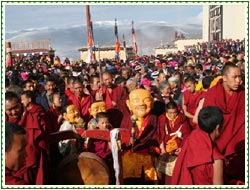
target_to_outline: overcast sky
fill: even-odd
[[[172,5],[168,4],[154,5],[145,4],[139,5],[113,5],[90,5],[91,19],[94,24],[112,21],[113,25],[115,17],[120,23],[128,21],[130,24],[132,19],[136,22],[149,21],[165,22],[168,24],[184,24],[189,23],[198,24],[202,24],[202,5]],[[29,29],[49,27],[59,28],[63,27],[86,24],[85,9],[85,5],[80,5],[78,4],[74,5],[66,4],[60,5],[39,5],[35,4],[31,5],[5,5],[5,28],[6,32],[10,32],[25,29]]]

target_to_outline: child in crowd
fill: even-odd
[[[221,110],[217,107],[213,106],[209,106],[203,108],[199,113],[198,118],[199,128],[193,130],[187,138],[177,159],[173,173],[171,184],[174,185],[223,185],[223,161],[224,157],[219,152],[216,146],[215,141],[221,134],[223,129],[223,114]]]
[[[202,95],[201,91],[195,91],[196,81],[194,77],[190,76],[188,76],[185,80],[184,82],[187,89],[183,94],[182,104],[182,108],[185,115],[185,116],[189,118],[190,125],[191,125],[193,129],[196,128],[196,124],[194,123],[193,122],[193,118],[197,107],[200,99]]]

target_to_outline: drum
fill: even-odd
[[[157,161],[156,166],[157,171],[159,171],[159,172],[164,174],[168,176],[172,176],[175,165],[177,158],[177,157],[178,156],[174,155],[165,154],[160,156],[159,157]]]
[[[99,157],[93,153],[89,152],[84,152],[79,155],[70,155],[63,160],[59,165],[58,169],[55,175],[56,179],[56,184],[61,185],[109,185],[110,172],[109,171],[108,167],[104,161]]]

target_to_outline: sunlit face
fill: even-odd
[[[9,100],[6,100],[5,103],[5,112],[7,115],[7,116],[12,118],[16,118],[20,116],[22,112],[21,108],[21,104],[18,100],[13,98],[14,99]]]
[[[84,93],[83,92],[83,84],[81,83],[75,83],[73,84],[74,92],[75,96],[78,97],[82,97]]]
[[[74,123],[75,123],[79,120],[80,114],[76,106],[74,105],[69,105],[67,108],[66,112],[66,116],[69,122]]]
[[[195,83],[191,82],[186,82],[185,85],[187,89],[187,91],[191,92],[189,93],[194,93],[195,91]]]
[[[166,113],[169,118],[174,119],[175,119],[178,114],[178,113],[177,109],[167,109],[167,112]]]
[[[10,150],[7,152],[5,152],[5,167],[6,167],[12,170],[16,171],[20,169],[20,168],[24,166],[27,155],[25,150],[26,144],[26,135],[20,134],[14,134],[13,139],[12,145]]]
[[[62,107],[62,99],[60,94],[54,94],[53,96],[53,100],[52,104],[56,107]]]
[[[93,81],[90,85],[91,89],[94,90],[98,90],[100,87],[100,79],[98,77],[94,77],[93,80]]]
[[[34,91],[34,86],[33,82],[27,82],[25,85],[24,89],[22,90],[25,91]]]
[[[99,127],[99,129],[104,130],[108,128],[109,123],[108,118],[99,118],[97,123],[97,127]]]
[[[54,91],[56,87],[55,83],[51,81],[48,81],[45,86],[45,89],[48,95],[51,95]]]
[[[96,118],[97,113],[102,112],[106,112],[106,106],[105,102],[101,101],[103,102],[97,102],[93,103],[89,109],[90,114],[95,118]]]
[[[24,107],[27,108],[31,102],[31,98],[29,98],[25,95],[21,95],[21,102]]]
[[[239,87],[242,83],[242,77],[241,72],[239,68],[231,68],[233,67],[229,68],[227,72],[223,76],[223,84],[224,88],[228,91],[234,91],[238,90]]]
[[[129,96],[129,100],[127,100],[127,105],[129,108],[133,113],[135,115],[139,118],[143,118],[144,117],[149,113],[152,108],[153,104],[153,100],[151,96],[149,91],[142,89],[136,89],[131,92]]]
[[[106,73],[104,73],[103,76],[103,83],[107,88],[111,88],[112,86],[112,78],[110,74]]]

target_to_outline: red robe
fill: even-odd
[[[73,96],[73,93],[70,89],[66,89],[64,93],[65,93],[66,97],[69,98],[72,94]]]
[[[45,110],[39,105],[32,105],[34,106],[30,109],[32,110],[25,111],[23,116],[19,124],[25,128],[27,137],[27,142],[26,151],[28,156],[26,159],[26,167],[31,173],[33,179],[30,178],[31,176],[27,177],[27,181],[29,181],[31,185],[32,184],[41,185],[46,184],[48,179],[48,144],[47,145],[48,139],[48,135],[46,130],[47,122]]]
[[[223,159],[223,157],[218,151],[211,141],[209,134],[199,129],[194,129],[191,133],[187,138],[177,159],[173,172],[171,184],[174,185],[213,185],[212,177],[213,179],[213,164],[215,160],[219,159]]]
[[[52,107],[51,106],[47,112],[47,115],[50,121],[50,125],[47,128],[47,130],[49,134],[55,132],[59,131],[60,126],[57,121],[59,116],[62,112],[62,110],[60,109],[55,109]]]
[[[162,128],[160,134],[164,134],[164,138],[163,141],[166,142],[172,138],[173,136],[170,134],[174,133],[180,129],[180,131],[182,134],[181,138],[177,138],[177,143],[179,148],[182,147],[183,143],[184,143],[186,138],[187,138],[191,131],[191,129],[187,119],[185,115],[181,113],[179,113],[177,117],[173,122],[169,120],[165,115],[164,119],[165,117],[165,122],[166,124],[163,129]],[[181,126],[181,130],[180,128]]]
[[[102,86],[103,98],[106,104],[106,106],[107,110],[112,108],[117,108],[121,111],[123,111],[124,107],[125,105],[126,107],[126,102],[128,95],[126,91],[123,87],[119,86],[115,86],[112,90],[111,94],[105,86]],[[112,105],[112,101],[116,102],[116,107],[115,107]]]
[[[190,91],[186,91],[183,93],[184,101],[184,106],[185,104],[187,108],[187,112],[191,113],[190,114],[194,115],[200,99],[203,94],[203,93],[199,91],[194,94],[189,92]],[[193,119],[189,119],[190,125],[194,128],[196,128],[196,124],[193,123]]]
[[[128,95],[126,91],[123,87],[119,86],[116,86],[113,88],[111,94],[105,86],[102,86],[103,98],[106,104],[107,113],[110,115],[109,120],[113,127],[118,129],[123,122],[126,117],[130,114],[126,104],[126,101],[128,97]],[[116,102],[116,106],[114,106],[112,105],[112,101]]]
[[[11,170],[5,167],[5,185],[29,185],[27,181],[26,181],[20,176],[19,171],[15,172],[16,171],[11,171]]]
[[[230,177],[234,179],[238,179],[244,182],[245,172],[245,156],[244,152],[245,148],[245,90],[242,86],[230,96],[227,93],[222,85],[222,79],[213,88],[209,89],[205,95],[205,99],[203,107],[208,106],[218,106],[222,110],[224,118],[224,128],[222,133],[220,137],[216,142],[218,147],[220,151],[224,156],[228,158],[229,163],[226,168],[225,171]]]
[[[85,95],[80,101],[73,93],[72,95],[68,97],[66,104],[67,105],[69,105],[74,104],[80,112],[81,116],[86,124],[87,123],[88,123],[91,118],[91,116],[88,110],[89,110],[90,107],[93,102],[93,100],[92,96],[88,95]]]
[[[162,124],[162,120],[159,120],[157,116],[150,113],[144,118],[142,125],[142,129],[144,129],[140,131],[136,125],[135,128],[135,137],[136,139],[134,145],[134,151],[147,150],[149,150],[150,147],[159,147],[160,137],[159,135],[160,131],[160,124]],[[132,123],[131,118],[127,116],[123,123],[122,122],[121,128],[126,128],[130,130],[131,132],[132,127]]]

